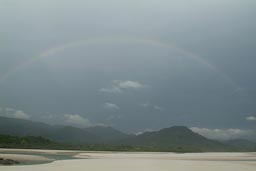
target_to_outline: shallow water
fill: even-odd
[[[46,152],[34,151],[27,150],[29,151],[14,151],[16,150],[8,151],[1,151],[0,149],[0,155],[3,154],[23,155],[28,155],[46,157],[44,158],[50,159],[49,161],[39,160],[23,160],[18,162],[21,162],[17,165],[28,165],[41,164],[50,163],[57,160],[68,160],[77,159],[74,155],[79,153],[73,152],[65,152],[67,153],[61,152],[56,152],[50,153]]]

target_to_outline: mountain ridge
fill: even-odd
[[[220,151],[256,151],[256,143],[241,141],[221,142],[209,139],[199,134],[184,126],[174,126],[161,129],[157,131],[147,132],[137,135],[130,135],[122,132],[111,127],[102,126],[98,126],[83,128],[78,128],[71,126],[59,126],[19,119],[0,117],[0,134],[15,136],[40,136],[55,142],[73,145],[107,145],[109,149],[115,150],[117,146],[120,151],[124,148],[139,151],[160,151],[193,152]]]
[[[57,142],[64,143],[77,144],[75,145],[82,144],[94,143],[96,144],[101,143],[105,143],[119,139],[121,138],[119,137],[128,137],[129,135],[117,130],[113,128],[108,128],[109,135],[110,133],[114,133],[111,138],[106,138],[106,136],[103,136],[99,134],[100,133],[95,131],[94,127],[86,128],[83,129],[71,126],[59,125],[51,125],[44,123],[31,121],[27,120],[11,118],[3,117],[0,116],[0,134],[4,134],[16,136],[40,136],[51,139],[52,140]]]

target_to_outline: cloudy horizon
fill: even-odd
[[[212,129],[195,127],[189,127],[192,131],[210,139],[223,141],[239,139],[245,139],[250,140],[256,142],[256,129],[244,129],[234,128],[222,129],[216,128]],[[65,114],[62,116],[50,115],[46,116],[49,117],[45,120],[44,118],[44,123],[54,125],[61,125],[72,126],[80,128],[82,128],[98,126],[108,127],[109,126],[115,128],[113,125],[107,125],[103,123],[91,123],[91,121],[86,118],[81,116],[78,114]],[[5,117],[19,119],[29,120],[37,122],[42,122],[42,120],[31,120],[31,116],[23,111],[21,110],[16,110],[12,108],[0,108],[0,116]],[[165,127],[154,130],[150,128],[143,129],[139,131],[135,132],[124,132],[126,133],[138,135],[147,132],[157,131],[164,128]],[[105,103],[103,107],[106,108],[116,110],[121,109],[115,104],[109,103]],[[248,116],[244,119],[248,121],[252,121],[256,122],[256,117],[254,116]],[[60,122],[50,122],[49,120],[53,120],[51,119],[55,119],[59,121]],[[187,126],[185,125],[171,125],[168,127],[177,126]],[[145,107],[148,107],[148,104],[141,104]],[[46,120],[49,119],[48,123]],[[161,109],[157,109],[155,110],[159,110]]]

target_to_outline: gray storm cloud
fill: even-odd
[[[0,36],[0,103],[2,107],[1,115],[12,117],[37,120],[59,124],[59,122],[80,126],[100,123],[111,125],[128,132],[138,132],[148,128],[153,130],[174,125],[185,125],[190,127],[205,128],[204,133],[223,135],[227,133],[233,136],[247,134],[242,130],[255,130],[256,93],[255,68],[256,60],[255,56],[256,36],[255,32],[256,2],[247,0],[225,1],[178,0],[170,1],[161,0],[155,1],[137,0],[111,1],[95,0],[82,1],[56,0],[42,0],[36,1],[25,0],[21,1],[0,1],[0,19],[1,23]],[[219,128],[218,131],[211,128]]]

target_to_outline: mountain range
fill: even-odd
[[[96,145],[104,144],[114,146],[130,146],[137,151],[179,151],[183,152],[202,151],[256,151],[256,143],[246,140],[232,140],[221,142],[203,137],[202,135],[195,133],[185,126],[175,126],[152,132],[146,132],[139,135],[130,135],[122,132],[111,127],[101,126],[97,126],[85,128],[78,128],[70,126],[55,125],[51,125],[43,123],[26,120],[2,117],[0,117],[0,134],[22,137],[30,136],[43,137],[57,143],[69,144],[72,145]]]
[[[8,118],[4,117],[0,117],[0,134],[10,135],[17,136],[41,136],[57,142],[64,143],[74,144],[79,145],[79,144],[102,143],[106,143],[129,137],[129,135],[121,132],[110,127],[100,126],[91,127],[82,129],[80,128],[69,126],[55,125],[51,125],[43,123],[20,119]]]

